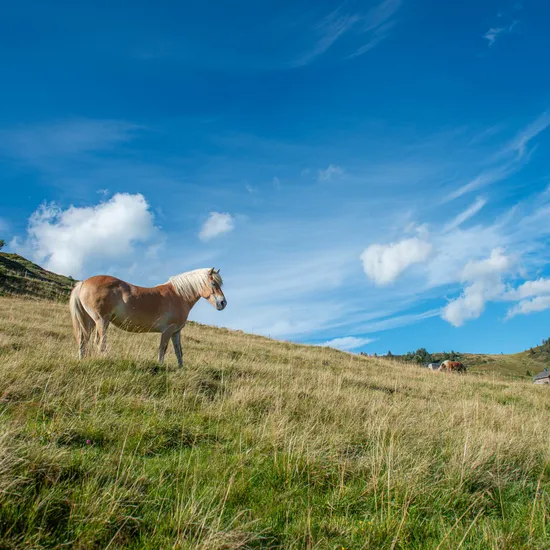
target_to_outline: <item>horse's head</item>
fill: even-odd
[[[223,284],[222,278],[219,274],[219,268],[216,272],[215,268],[211,268],[208,273],[208,282],[204,287],[201,296],[211,303],[219,311],[223,310],[227,305],[227,301],[221,288]]]

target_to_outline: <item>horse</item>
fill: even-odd
[[[88,342],[95,326],[96,332],[96,341],[101,352],[106,352],[106,336],[110,323],[126,331],[138,333],[156,332],[161,334],[157,360],[162,365],[169,341],[171,338],[179,367],[183,367],[182,351],[180,334],[187,321],[190,311],[200,298],[204,298],[220,311],[228,305],[221,288],[224,283],[217,269],[211,268],[203,268],[170,277],[166,283],[151,287],[140,287],[111,276],[97,275],[77,283],[71,293],[69,304],[75,338],[77,342],[79,359],[84,358],[88,351]]]
[[[466,368],[461,362],[457,361],[445,360],[441,364],[438,370],[441,372],[450,372],[454,371],[461,372],[466,372]]]

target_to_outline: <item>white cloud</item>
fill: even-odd
[[[318,181],[330,181],[334,178],[340,177],[344,174],[344,170],[339,166],[330,163],[326,170],[318,170]]]
[[[364,19],[364,30],[367,34],[368,40],[362,45],[350,56],[351,58],[360,56],[367,52],[373,48],[386,37],[389,32],[394,25],[393,18],[401,6],[401,0],[385,0],[370,10]]]
[[[504,254],[504,249],[497,248],[493,250],[489,258],[481,261],[471,261],[467,263],[462,273],[462,279],[469,283],[464,289],[460,297],[448,303],[442,312],[442,318],[457,327],[462,326],[466,321],[478,318],[484,312],[487,301],[502,299],[505,289],[502,279],[503,275],[510,270],[513,264],[513,259]]]
[[[235,219],[228,213],[211,212],[208,218],[203,225],[198,237],[204,241],[206,241],[233,230],[235,226]]]
[[[352,28],[360,19],[358,15],[354,14],[347,14],[343,15],[339,13],[339,10],[335,10],[318,23],[316,30],[319,37],[312,49],[304,55],[295,61],[295,66],[301,66],[306,65],[325,52],[344,34]]]
[[[330,347],[346,351],[350,351],[361,347],[373,342],[375,339],[366,338],[362,338],[349,336],[345,337],[336,338],[317,345]]]
[[[506,31],[506,28],[502,27],[498,28],[490,28],[483,36],[484,38],[488,40],[489,44],[488,43],[489,47],[490,47],[494,44],[499,35]]]
[[[406,326],[434,317],[439,316],[441,312],[439,309],[433,309],[421,313],[400,315],[371,321],[361,325],[357,325],[356,329],[370,333],[374,333],[382,331],[390,330],[401,327]]]
[[[475,282],[476,280],[489,278],[495,275],[501,275],[510,269],[513,263],[512,257],[505,255],[503,248],[496,248],[491,253],[490,257],[480,261],[469,261],[464,268],[462,275],[462,279],[466,281]]]
[[[535,120],[520,132],[518,134],[512,142],[509,148],[516,152],[519,158],[524,157],[529,142],[550,126],[550,112],[543,113]]]
[[[517,24],[517,21],[513,21],[512,23],[506,26],[498,27],[493,27],[488,30],[483,36],[488,42],[488,46],[491,47],[501,35],[511,32]]]
[[[66,211],[54,205],[45,205],[40,208],[30,217],[25,240],[21,242],[16,238],[10,244],[16,251],[29,256],[35,261],[50,270],[79,278],[91,264],[106,260],[117,261],[131,254],[136,243],[148,241],[155,233],[154,220],[148,204],[142,194],[116,194],[109,200],[95,206],[78,208],[71,205]]]
[[[415,237],[386,245],[375,244],[368,247],[361,255],[364,270],[368,278],[372,280],[378,285],[386,285],[396,280],[398,276],[410,266],[414,264],[419,263],[427,259],[432,249],[432,245],[425,241]]]
[[[460,197],[467,193],[506,179],[520,169],[522,164],[518,164],[514,158],[514,161],[508,162],[500,166],[497,166],[483,172],[477,176],[449,194],[444,201],[451,201]]]
[[[532,281],[527,281],[521,285],[515,290],[509,293],[508,296],[512,299],[516,299],[518,300],[535,296],[550,294],[550,279],[544,278],[540,278]]]
[[[490,160],[494,165],[459,187],[450,193],[443,201],[446,202],[456,199],[468,193],[504,180],[520,170],[529,160],[533,148],[529,151],[528,146],[531,141],[550,126],[550,112],[545,112],[540,115],[530,124],[524,128],[505,146],[495,155]]]
[[[543,296],[538,296],[534,298],[522,301],[508,311],[507,318],[510,318],[520,314],[525,315],[550,309],[550,295],[545,295]]]
[[[443,309],[442,318],[454,326],[459,327],[463,325],[466,321],[478,318],[483,313],[487,299],[486,294],[486,287],[480,281],[466,287],[460,297],[452,301]]]
[[[453,219],[445,225],[444,229],[445,233],[454,229],[455,229],[474,216],[486,205],[487,201],[485,198],[478,197],[474,203],[467,209],[459,214]]]
[[[311,48],[295,60],[294,66],[302,66],[312,62],[319,56],[328,51],[338,41],[344,42],[344,48],[352,52],[346,56],[350,58],[361,56],[373,48],[387,36],[394,24],[394,18],[401,5],[401,0],[383,0],[365,13],[343,13],[342,8],[344,4],[318,22],[315,28],[317,39]]]
[[[509,309],[507,315],[507,319],[521,314],[526,315],[532,313],[539,312],[550,308],[550,279],[544,278],[539,279],[525,282],[517,288],[506,293],[503,299],[514,301],[520,301],[517,305]]]

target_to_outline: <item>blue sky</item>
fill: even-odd
[[[220,267],[229,304],[223,313],[201,303],[192,314],[196,320],[301,342],[326,343],[355,351],[400,353],[417,348],[504,353],[524,350],[550,335],[549,215],[550,211],[550,74],[548,70],[550,6],[542,2],[460,2],[377,0],[370,2],[245,2],[197,4],[170,2],[141,6],[128,2],[19,2],[5,8],[0,23],[0,54],[3,84],[0,88],[0,236],[9,243],[8,250],[22,253],[49,268],[81,279],[103,271],[142,285],[158,284],[174,274],[200,267]]]

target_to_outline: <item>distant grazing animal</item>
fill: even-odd
[[[438,370],[441,372],[450,372],[454,371],[459,372],[466,372],[466,367],[460,362],[458,361],[444,360]]]
[[[211,268],[204,268],[180,274],[172,277],[164,284],[149,288],[136,286],[111,276],[99,275],[78,283],[74,288],[70,297],[70,309],[75,335],[79,348],[80,360],[88,353],[88,343],[95,326],[96,329],[96,342],[103,353],[106,349],[106,334],[110,323],[126,331],[139,333],[152,332],[161,333],[158,355],[159,364],[163,362],[168,343],[171,338],[179,367],[183,366],[180,332],[186,323],[191,310],[201,297],[207,300],[220,311],[226,307],[227,302],[221,289],[223,282],[218,270]]]

